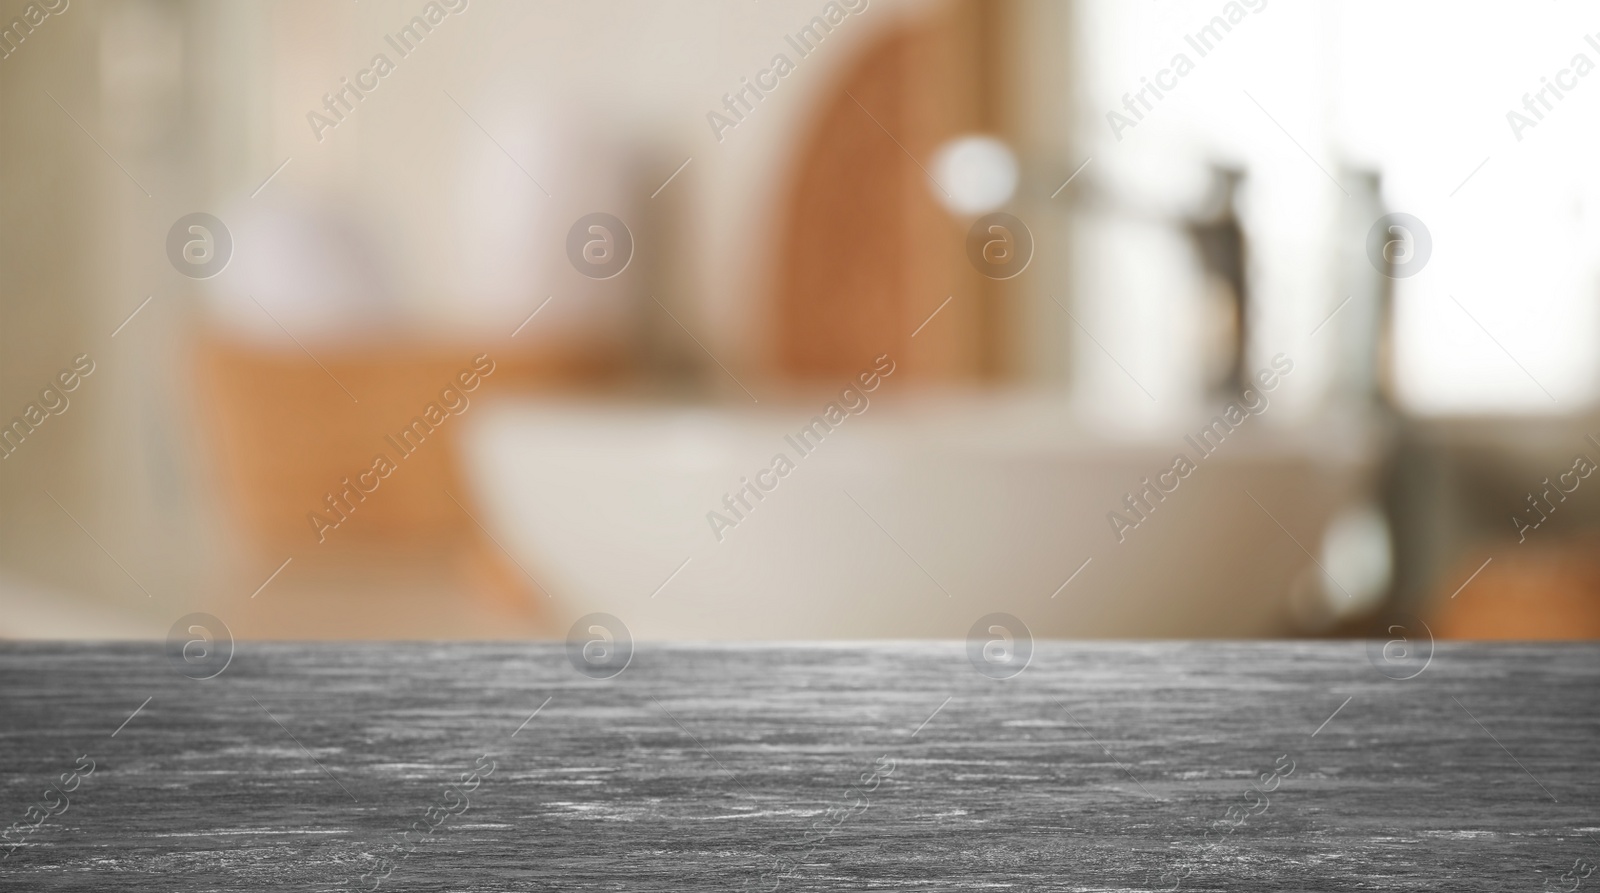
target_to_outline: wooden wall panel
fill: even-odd
[[[850,376],[878,354],[890,353],[909,379],[976,378],[983,370],[993,327],[988,285],[966,262],[964,239],[969,223],[945,211],[928,168],[941,142],[982,126],[984,34],[977,4],[958,3],[931,18],[908,21],[866,49],[823,102],[809,143],[800,153],[777,267],[775,352],[779,375],[797,379],[836,379]],[[912,334],[949,295],[955,297],[913,341]]]

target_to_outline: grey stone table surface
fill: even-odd
[[[158,644],[0,643],[0,890],[1065,890],[1599,890],[1600,646],[1440,644],[1414,678],[1392,679],[1364,641],[1224,643],[1037,643],[1030,666],[1001,681],[976,673],[961,642],[638,647],[624,673],[602,681],[577,673],[561,644],[241,643],[225,672],[204,681],[179,676]]]

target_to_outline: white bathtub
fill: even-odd
[[[1249,419],[1119,543],[1106,517],[1140,480],[1168,470],[1198,421],[1170,434],[1111,440],[1071,427],[1063,402],[1026,396],[964,396],[891,405],[878,399],[862,415],[849,417],[805,458],[786,439],[822,408],[826,396],[781,408],[537,402],[487,404],[471,418],[465,446],[473,491],[494,536],[555,595],[557,621],[563,625],[592,610],[618,615],[637,639],[797,639],[963,637],[981,614],[1001,610],[1022,617],[1036,637],[1257,636],[1290,633],[1287,598],[1292,582],[1314,565],[1297,541],[1315,554],[1330,515],[1366,499],[1371,452],[1351,429],[1293,434],[1271,430],[1268,416]],[[733,519],[722,498],[772,463],[781,451],[796,465],[734,528],[719,541],[706,517],[713,509]]]

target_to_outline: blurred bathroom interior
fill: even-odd
[[[239,638],[553,639],[591,610],[623,616],[638,640],[960,637],[987,610],[1019,615],[1039,638],[1381,636],[1389,617],[1415,615],[1439,638],[1593,638],[1600,635],[1600,300],[1600,88],[1583,79],[1524,126],[1525,101],[1579,53],[1600,60],[1600,26],[1576,4],[1525,5],[1453,4],[1064,0],[593,0],[316,3],[308,0],[0,0],[0,250],[0,584],[0,637],[159,638],[183,609],[220,614]],[[192,279],[170,257],[173,222],[199,212],[225,223],[232,255],[218,274]]]

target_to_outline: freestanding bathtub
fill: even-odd
[[[1171,469],[1179,452],[1196,458],[1184,435],[1202,427],[1201,419],[1162,434],[1108,437],[1072,424],[1063,401],[1026,395],[957,395],[891,404],[883,399],[844,421],[801,456],[794,439],[829,398],[777,407],[698,406],[550,401],[487,403],[469,421],[465,450],[474,495],[495,538],[554,595],[560,623],[597,610],[621,617],[636,639],[799,639],[963,637],[980,616],[996,610],[1017,615],[1036,637],[1247,637],[1290,633],[1289,592],[1311,572],[1330,516],[1368,499],[1372,451],[1354,431],[1274,430],[1268,417],[1250,418],[1182,479],[1134,528],[1114,533],[1109,511],[1137,520],[1124,503],[1128,493]],[[773,486],[736,515],[723,498],[758,479]],[[772,471],[781,452],[794,467]]]

